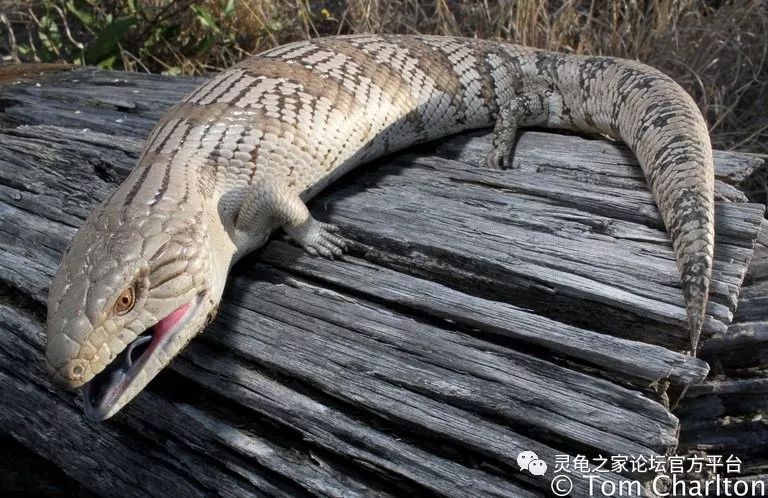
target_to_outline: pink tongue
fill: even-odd
[[[178,323],[185,315],[190,305],[189,304],[185,304],[160,321],[153,327],[156,337],[162,337]]]

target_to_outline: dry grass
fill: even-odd
[[[332,1],[280,0],[234,0],[227,10],[228,0],[136,0],[134,13],[141,22],[121,41],[118,68],[194,74],[229,66],[247,55],[282,43],[323,35],[366,32],[385,33],[426,33],[499,39],[566,52],[609,55],[640,60],[666,71],[693,95],[709,122],[714,143],[717,148],[746,150],[768,156],[768,6],[761,0],[717,1],[683,0],[484,0],[463,2],[452,0],[366,0]],[[39,0],[28,9],[29,2],[0,0],[0,12],[8,12],[5,32],[0,32],[10,55],[20,59],[35,59],[15,51],[8,41],[11,30],[17,39],[28,38],[33,45],[42,9],[47,6],[60,31],[71,30],[62,42],[87,40],[96,36],[64,9],[65,1]],[[89,0],[98,16],[121,11],[131,2]],[[148,49],[144,40],[153,28],[167,24],[179,27],[165,39],[160,39]],[[204,51],[194,42],[206,36],[214,40]],[[207,22],[191,7],[202,7],[210,16]],[[60,54],[73,54],[63,46]]]

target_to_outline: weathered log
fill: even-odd
[[[682,354],[688,339],[674,256],[635,159],[619,144],[552,133],[524,132],[516,148],[516,172],[491,172],[474,166],[487,144],[487,132],[426,145],[381,161],[347,177],[313,202],[315,216],[338,223],[352,242],[352,254],[340,263],[311,258],[280,239],[236,266],[217,320],[132,405],[103,425],[90,424],[80,414],[75,396],[51,390],[40,368],[46,291],[63,249],[90,210],[110,193],[135,163],[142,141],[160,114],[200,80],[81,70],[0,89],[0,298],[0,427],[97,493],[139,496],[173,491],[196,496],[215,490],[234,497],[251,493],[338,496],[409,494],[537,496],[549,489],[549,478],[522,473],[514,464],[518,452],[531,449],[552,466],[556,454],[670,454],[677,448],[678,421],[665,406],[670,384],[677,392],[707,376],[706,363]],[[704,336],[722,333],[730,321],[760,224],[764,207],[743,202],[719,203],[713,296]],[[717,153],[717,173],[724,198],[743,200],[725,185],[737,185],[763,163],[751,156]],[[599,474],[612,482],[651,476]],[[574,496],[587,496],[586,481],[576,478]]]
[[[680,452],[702,455],[734,455],[742,460],[742,471],[738,477],[746,481],[762,481],[768,490],[768,461],[765,450],[768,445],[768,376],[766,370],[768,362],[768,247],[762,240],[757,246],[746,277],[735,319],[726,332],[715,337],[702,348],[702,356],[713,366],[709,378],[704,382],[691,386],[676,413],[681,419]]]
[[[768,363],[768,246],[758,243],[747,274],[746,283],[741,292],[738,309],[734,320],[725,333],[718,334],[701,349],[701,356],[713,366],[713,375],[735,377],[752,377],[749,372],[763,370]],[[768,228],[768,220],[763,224]]]

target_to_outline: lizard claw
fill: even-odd
[[[309,254],[315,256],[319,255],[331,259],[342,256],[347,247],[346,241],[341,236],[337,235],[339,231],[338,227],[332,224],[320,222],[311,217],[307,221],[295,227],[290,227],[286,228],[286,232]]]
[[[490,169],[499,169],[504,170],[509,169],[513,169],[513,155],[511,150],[504,150],[500,147],[495,147],[490,150],[488,154],[483,158],[482,163],[483,166]]]

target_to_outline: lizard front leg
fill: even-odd
[[[489,153],[482,162],[484,166],[495,169],[508,169],[512,167],[513,149],[518,127],[523,126],[532,126],[546,124],[547,120],[548,108],[547,100],[548,96],[545,90],[537,88],[531,91],[519,92],[509,101],[501,106],[493,132],[492,147]]]
[[[282,227],[288,235],[311,255],[319,255],[332,259],[341,255],[346,248],[345,240],[338,235],[338,229],[335,225],[321,222],[313,218],[305,204],[297,194],[273,181],[263,181],[249,187],[235,219],[235,230],[254,235],[265,234],[262,245],[271,231],[278,227]]]

